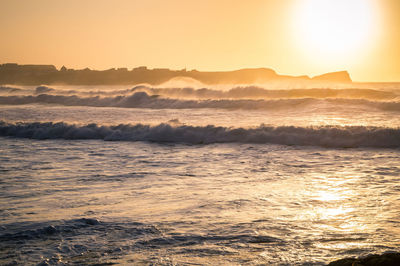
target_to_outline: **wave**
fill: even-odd
[[[270,110],[282,108],[295,108],[326,103],[334,105],[342,105],[346,106],[359,105],[386,111],[400,111],[400,102],[396,101],[372,101],[360,99],[316,99],[310,98],[288,99],[263,100],[239,99],[203,100],[191,100],[164,98],[156,95],[150,95],[145,92],[136,92],[128,96],[104,97],[80,97],[75,95],[69,96],[42,94],[35,96],[0,96],[0,105],[48,104],[53,104],[67,106],[113,107],[130,108],[174,109],[187,109],[208,108],[231,109],[262,110]]]
[[[149,94],[156,95],[162,95],[170,97],[181,98],[212,99],[280,99],[303,98],[336,98],[363,99],[386,100],[392,100],[397,98],[400,96],[394,92],[381,90],[354,88],[338,89],[323,88],[299,89],[267,89],[260,87],[254,86],[236,87],[226,91],[217,90],[205,88],[195,89],[189,87],[181,88],[153,88],[145,86],[137,86],[130,91],[143,91]]]
[[[31,228],[13,233],[8,232],[4,234],[0,234],[0,240],[4,241],[17,240],[30,240],[36,238],[43,238],[49,235],[57,234],[61,233],[65,231],[70,231],[79,229],[90,226],[98,225],[101,223],[97,219],[89,218],[79,218],[81,219],[76,219],[68,221],[69,225],[44,225],[41,227],[35,229]]]
[[[23,91],[22,89],[18,88],[11,87],[5,86],[0,86],[0,94],[10,94],[17,93]]]
[[[8,123],[0,120],[0,136],[4,136],[37,139],[97,139],[109,141],[146,141],[160,143],[166,142],[173,143],[198,144],[227,143],[248,143],[315,146],[338,148],[372,147],[377,148],[400,148],[400,128],[352,126],[338,127],[332,126],[310,127],[300,127],[288,126],[272,127],[263,125],[253,128],[233,128],[210,125],[204,126],[177,125],[165,123],[152,126],[141,124],[122,124],[114,126],[107,126],[95,124],[81,125],[60,122],[56,123],[50,122],[43,123],[39,122],[29,123]]]
[[[182,87],[153,87],[147,84],[141,84],[132,88],[124,89],[106,89],[90,90],[81,88],[79,89],[68,89],[52,88],[45,86],[40,86],[33,89],[26,88],[24,89],[9,87],[0,87],[0,94],[13,95],[33,95],[46,94],[66,96],[76,95],[89,97],[100,96],[128,96],[136,92],[145,92],[150,95],[157,95],[171,98],[184,99],[278,99],[310,98],[321,99],[333,98],[354,99],[381,100],[395,100],[400,98],[398,91],[392,90],[369,89],[363,88],[299,88],[277,89],[266,88],[257,86],[250,86],[234,87],[227,90],[214,89],[210,88],[197,88],[181,86]]]
[[[162,237],[161,233],[154,225],[135,222],[119,221],[100,221],[94,218],[81,218],[79,219],[57,220],[38,222],[17,222],[6,224],[2,224],[0,228],[0,248],[1,252],[0,263],[2,265],[110,265],[109,261],[119,258],[129,253],[132,249],[136,251],[143,247],[142,242],[150,238],[157,239]]]
[[[41,94],[37,96],[0,96],[0,104],[5,105],[42,104],[54,104],[68,106],[81,106],[104,107],[140,108],[167,109],[183,109],[206,108],[237,109],[272,109],[282,107],[291,107],[309,103],[311,99],[272,100],[268,101],[262,100],[185,100],[164,98],[154,95],[151,96],[144,92],[137,92],[129,96],[101,97],[97,96],[93,97],[66,96],[45,94]]]

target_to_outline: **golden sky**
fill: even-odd
[[[187,0],[0,0],[0,63],[13,62],[21,64],[53,64],[59,67],[105,69],[113,67],[128,67],[147,66],[151,68],[163,67],[172,69],[227,70],[251,67],[271,67],[281,74],[300,75],[316,75],[331,71],[348,70],[355,81],[400,81],[400,0]]]

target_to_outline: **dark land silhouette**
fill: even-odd
[[[262,83],[273,81],[304,81],[335,82],[346,83],[352,81],[347,71],[334,72],[325,74],[311,78],[307,76],[297,76],[279,75],[274,70],[267,68],[259,68],[243,69],[231,71],[207,72],[194,70],[188,71],[186,69],[180,70],[173,70],[162,68],[149,69],[143,66],[129,70],[126,68],[114,68],[106,70],[92,70],[88,68],[79,70],[69,69],[63,66],[59,71],[54,65],[21,65],[10,63],[0,65],[0,84],[30,85],[53,84],[78,85],[125,85],[143,83],[148,83],[154,85],[160,84],[174,78],[181,77],[186,77],[195,79],[205,84],[239,84]]]
[[[355,258],[346,258],[335,261],[329,263],[328,266],[396,266],[400,265],[400,253],[396,252],[394,253],[376,254],[372,254],[365,257]]]

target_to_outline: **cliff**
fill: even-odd
[[[346,82],[351,82],[349,75],[346,71],[325,74],[311,79],[307,76],[301,76],[297,77],[277,74],[274,70],[267,68],[262,68],[244,69],[232,71],[208,72],[193,70],[189,71],[184,70],[173,70],[160,68],[152,69],[145,67],[140,67],[129,70],[126,68],[111,69],[100,71],[87,68],[79,70],[69,69],[63,66],[59,71],[52,65],[32,65],[2,64],[0,67],[0,84],[32,85],[53,84],[86,85],[128,85],[141,83],[160,84],[176,77],[187,77],[195,79],[205,84],[245,84],[264,83],[277,80],[302,81],[323,81]]]
[[[352,82],[352,81],[348,72],[346,71],[341,71],[337,72],[334,72],[328,73],[321,75],[313,77],[312,80],[318,81],[339,82]]]

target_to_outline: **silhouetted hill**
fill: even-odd
[[[58,71],[54,65],[21,65],[8,63],[0,65],[0,84],[38,85],[45,84],[93,85],[126,85],[142,83],[147,83],[155,85],[160,84],[176,77],[187,77],[195,79],[205,84],[240,84],[263,83],[278,80],[324,81],[345,82],[351,82],[349,74],[345,71],[325,74],[311,79],[307,76],[290,76],[277,74],[274,70],[267,68],[244,69],[232,71],[209,72],[205,72],[194,70],[190,71],[182,70],[173,70],[160,68],[152,69],[145,67],[140,67],[129,70],[126,68],[111,69],[99,71],[100,70],[91,70],[88,68],[80,70],[68,69],[64,66]]]
[[[313,77],[312,80],[322,81],[337,82],[351,82],[351,79],[349,73],[346,71],[341,71],[337,72],[334,72],[328,73],[321,75]]]

